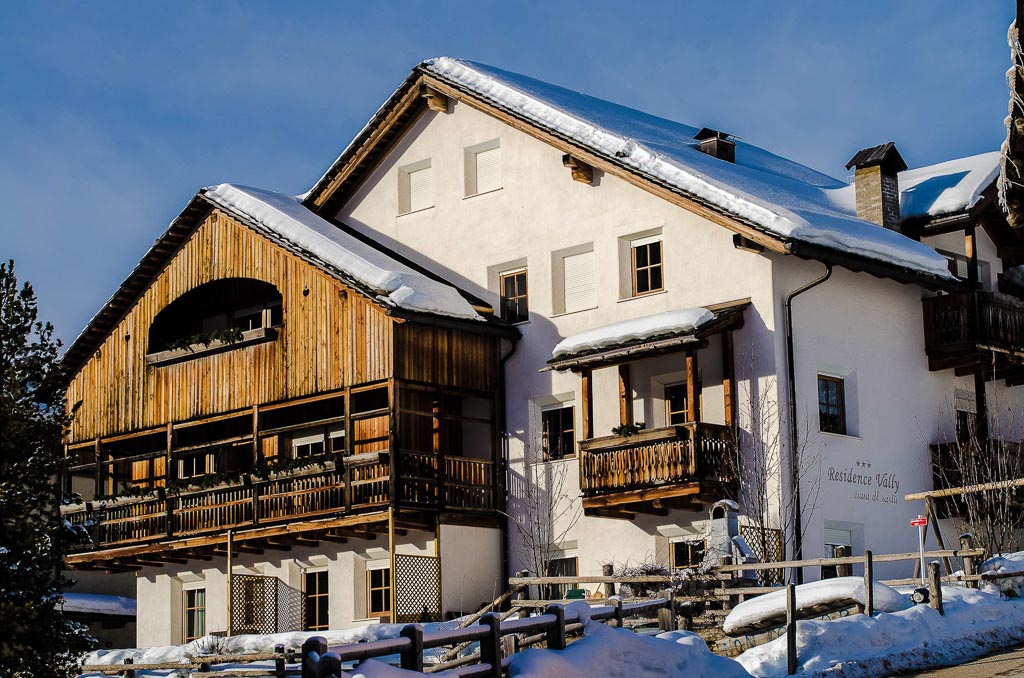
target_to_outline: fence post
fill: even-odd
[[[864,575],[865,597],[865,614],[870,617],[873,616],[874,610],[873,572],[873,554],[871,550],[865,550],[864,555]]]
[[[327,652],[328,647],[325,638],[318,636],[314,636],[306,639],[303,643],[301,649],[301,678],[318,678],[317,668],[319,663],[320,657]]]
[[[419,672],[423,672],[424,665],[423,658],[423,627],[417,624],[408,624],[401,629],[400,634],[401,636],[410,640],[409,647],[402,651],[400,658],[400,666],[402,669]]]
[[[670,589],[666,589],[659,594],[659,597],[665,598],[666,602],[664,607],[658,610],[658,623],[659,631],[664,632],[673,631],[677,630],[675,607],[675,597],[674,592]]]
[[[495,678],[502,678],[502,664],[501,631],[500,627],[501,619],[498,613],[485,613],[478,623],[488,627],[488,636],[480,640],[480,661],[490,666],[489,675]]]
[[[554,622],[550,624],[546,632],[547,638],[547,649],[552,650],[561,650],[566,648],[565,610],[562,605],[552,604],[545,609],[545,614],[551,614],[555,616]],[[619,609],[621,614],[621,606]]]
[[[602,565],[602,576],[610,577],[614,575],[614,566],[610,563],[606,563]],[[615,586],[614,582],[607,582],[604,584],[605,590],[605,597],[610,598],[615,595]]]
[[[723,593],[722,602],[723,609],[730,610],[734,604],[734,597],[725,593],[725,590],[729,588],[732,581],[736,576],[736,572],[729,571],[722,574],[722,584]],[[727,555],[722,557],[721,564],[725,566],[733,565],[733,557]]]
[[[964,556],[963,559],[965,575],[972,576],[976,574],[976,565],[974,556]],[[960,536],[960,549],[964,551],[974,550],[973,535],[966,533]],[[979,582],[968,578],[965,583],[968,588],[979,588]]]
[[[316,678],[342,678],[342,672],[340,656],[334,652],[327,652],[321,656],[317,667]]]
[[[852,576],[852,566],[848,563],[845,564],[838,564],[836,567],[836,573],[838,577]],[[849,546],[846,545],[836,546],[833,553],[833,557],[849,557],[851,554],[851,550]]]
[[[796,673],[798,664],[797,652],[796,607],[796,585],[792,583],[787,585],[787,622],[786,626],[787,646],[787,675],[792,675]]]
[[[124,678],[136,678],[136,671],[129,669],[123,672]],[[127,666],[133,665],[134,663],[133,658],[124,658],[123,662]]]
[[[934,609],[938,611],[940,615],[944,614],[942,597],[940,565],[934,562],[928,564],[929,578],[928,576],[929,588],[930,606]]]
[[[613,608],[612,626],[620,628],[623,626],[623,620],[622,599],[619,597],[614,597],[608,602]]]

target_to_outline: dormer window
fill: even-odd
[[[189,357],[271,338],[272,330],[283,325],[282,296],[273,285],[259,280],[243,278],[231,278],[210,282],[195,288],[184,294],[158,313],[150,327],[147,360],[152,364]]]

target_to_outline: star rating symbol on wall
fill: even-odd
[[[856,464],[858,467],[867,468],[871,468],[871,463],[868,462],[858,461],[857,460]]]

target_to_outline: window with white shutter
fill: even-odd
[[[564,312],[568,313],[597,307],[597,294],[594,251],[593,250],[565,256],[563,260],[563,268]]]
[[[399,213],[403,214],[428,208],[434,206],[433,191],[433,183],[431,161],[428,159],[399,169]]]
[[[465,149],[465,193],[467,197],[492,191],[502,188],[501,173],[501,153],[500,140],[496,139],[469,147]]]

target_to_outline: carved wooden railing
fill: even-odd
[[[973,293],[967,292],[932,297],[923,299],[926,348],[929,352],[955,350],[977,345],[1013,350],[1024,350],[1024,302],[1008,295],[979,292]],[[975,307],[977,311],[977,320],[975,320]]]
[[[730,471],[734,450],[731,433],[726,426],[703,423],[692,423],[686,425],[647,430],[628,436],[610,436],[581,441],[580,446],[580,487],[587,495],[635,490],[661,485],[708,479],[728,481],[733,477]]]
[[[149,540],[216,533],[229,529],[240,529],[268,523],[361,511],[388,505],[391,500],[391,464],[387,457],[375,453],[349,458],[343,468],[278,476],[268,480],[239,482],[210,489],[138,499],[95,503],[63,513],[72,525],[89,531],[93,543],[78,548],[93,549]],[[437,455],[402,450],[396,489],[400,505],[473,510],[495,509],[495,475],[491,461],[462,457],[444,457],[443,477]]]

